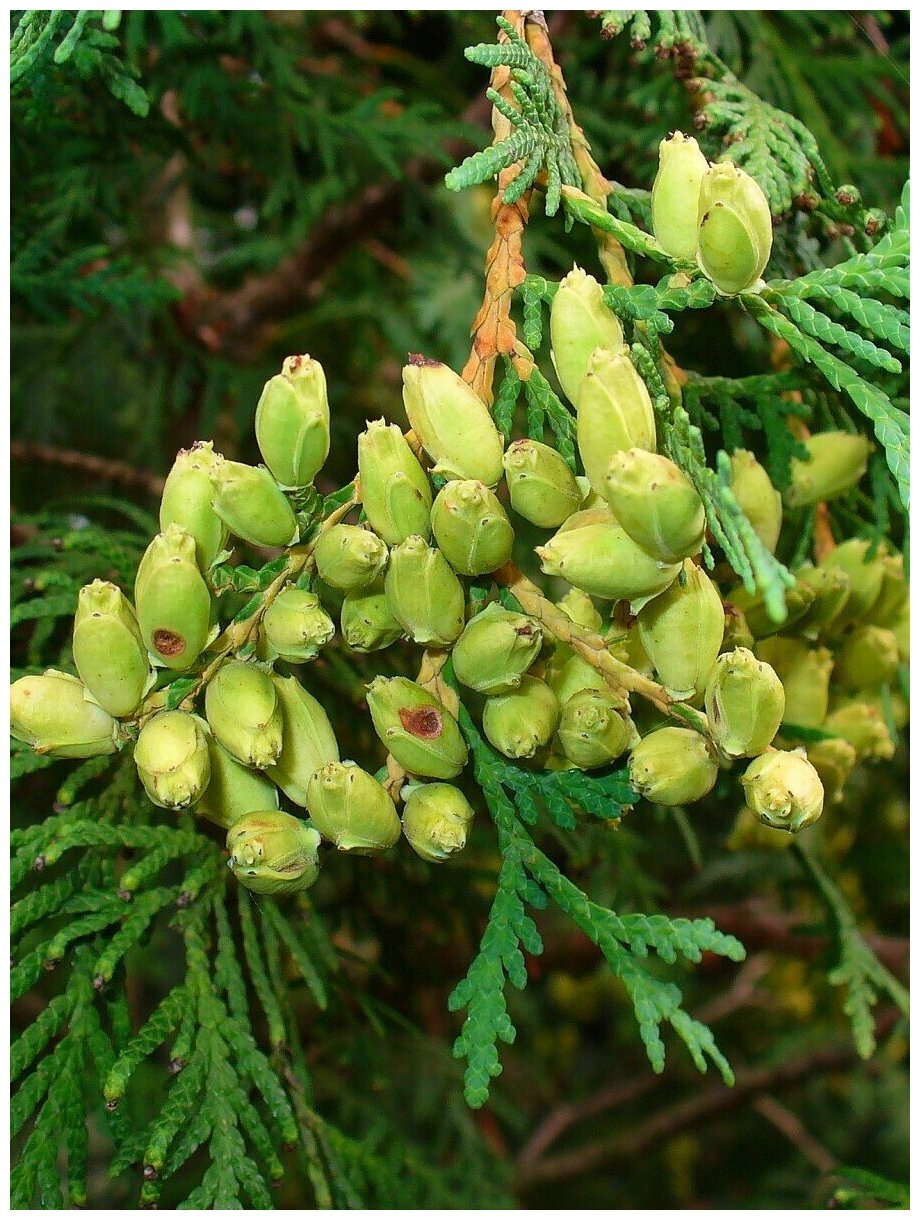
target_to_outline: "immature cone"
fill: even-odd
[[[560,530],[542,547],[535,548],[543,571],[549,575],[560,576],[576,587],[594,596],[612,600],[629,599],[634,612],[670,585],[677,576],[681,565],[663,563],[647,553],[620,527],[614,524],[599,523],[578,528]]]
[[[437,698],[419,685],[403,677],[388,678],[376,677],[368,687],[367,701],[375,731],[394,759],[409,773],[440,779],[451,779],[460,774],[467,760],[468,751],[456,720]]]
[[[145,647],[133,608],[118,587],[100,579],[80,589],[72,642],[74,661],[79,675],[93,698],[112,716],[127,717],[136,709],[151,681],[152,673]]]
[[[659,145],[659,167],[652,187],[651,203],[653,231],[657,241],[668,254],[684,260],[694,260],[697,252],[698,205],[701,183],[710,166],[694,138],[685,136],[678,130],[668,139],[663,139]]]
[[[267,467],[279,484],[291,488],[309,485],[325,463],[330,448],[330,422],[325,375],[319,362],[306,355],[295,355],[285,359],[281,373],[271,378],[265,385],[256,410],[255,431],[259,449]]]
[[[702,546],[705,529],[705,513],[702,501],[686,475],[666,457],[642,449],[635,448],[616,453],[612,456],[604,484],[604,491],[619,525],[648,553],[665,563],[674,563],[698,553]]]
[[[597,350],[592,356],[577,399],[577,444],[586,474],[594,491],[604,495],[604,482],[614,453],[635,448],[654,451],[656,447],[656,431],[653,407],[646,385],[632,364],[626,345],[617,348]]]
[[[363,508],[371,527],[391,547],[414,535],[428,539],[431,530],[430,517],[432,494],[428,477],[407,443],[400,428],[381,419],[370,423],[358,439],[358,467]]]
[[[891,627],[892,632],[895,637],[898,647],[900,661],[906,664],[910,662],[910,612],[909,605],[905,605]]]
[[[171,524],[176,524],[190,534],[195,542],[197,564],[205,572],[225,547],[229,535],[226,526],[214,511],[211,472],[221,457],[214,452],[213,443],[209,441],[198,441],[189,450],[180,450],[165,482],[159,512],[160,529],[165,532]]]
[[[595,278],[576,266],[561,281],[552,302],[550,318],[551,357],[562,389],[573,405],[578,405],[578,397],[592,354],[598,348],[617,350],[623,344],[623,331],[619,319],[605,304],[601,286]]]
[[[22,677],[10,685],[10,733],[15,739],[26,743],[37,753],[60,757],[81,759],[114,753],[117,748],[118,725],[111,715],[91,700],[83,683],[76,677],[50,668],[42,674]]]
[[[263,772],[244,767],[212,735],[207,734],[207,743],[210,768],[210,779],[202,795],[195,805],[194,812],[226,830],[246,814],[278,808],[279,801],[278,790]]]
[[[741,584],[728,591],[727,601],[744,614],[748,626],[755,639],[761,639],[781,631],[788,631],[807,615],[816,598],[816,591],[807,584],[799,583],[785,591],[786,617],[779,622],[769,615],[764,592],[760,590],[752,596]]]
[[[527,521],[543,528],[556,528],[578,509],[583,497],[575,476],[562,456],[555,450],[540,442],[528,439],[513,441],[502,458],[512,508]]]
[[[298,529],[293,509],[272,474],[264,467],[218,459],[211,472],[215,511],[233,535],[254,545],[269,547],[287,547],[297,541]]]
[[[630,784],[637,792],[653,803],[668,806],[684,805],[701,799],[712,790],[718,774],[718,766],[710,746],[702,735],[692,730],[674,726],[667,726],[649,733],[631,751],[628,764]]]
[[[846,690],[855,691],[865,688],[878,688],[892,680],[896,673],[899,659],[897,639],[889,629],[868,625],[857,628],[846,637],[838,652],[834,676],[836,682]]]
[[[722,293],[732,295],[752,288],[759,282],[769,259],[773,240],[772,221],[768,202],[759,184],[745,172],[730,162],[711,165],[701,182],[698,206],[698,261],[702,270]]]
[[[510,559],[514,541],[514,531],[497,497],[482,483],[471,480],[456,480],[447,483],[436,496],[431,514],[431,523],[438,546],[453,568],[463,575],[480,575],[494,571]]]
[[[566,757],[581,770],[605,766],[617,758],[638,740],[633,722],[624,712],[622,700],[618,700],[610,693],[587,690],[574,695],[562,706],[558,729],[559,742]]]
[[[801,748],[793,751],[774,750],[763,754],[750,764],[742,777],[741,781],[748,806],[766,825],[795,834],[814,823],[821,815],[824,803],[824,789],[819,776]]]
[[[831,711],[821,727],[825,732],[850,742],[855,749],[858,761],[869,760],[883,761],[891,759],[895,753],[895,745],[881,711],[866,700],[853,699],[840,704]]]
[[[831,673],[834,665],[833,655],[828,649],[821,647],[810,647],[802,641],[785,637],[775,636],[758,644],[757,656],[772,666],[782,682],[785,694],[785,706],[784,719],[788,724],[808,728],[820,728],[827,714]]]
[[[559,723],[559,706],[555,695],[545,681],[525,675],[517,688],[505,694],[492,696],[487,699],[482,714],[482,728],[489,742],[501,753],[510,758],[529,758],[549,743]]]
[[[842,738],[833,737],[807,744],[806,753],[809,761],[817,772],[825,791],[826,803],[839,803],[843,797],[843,788],[857,762],[857,751],[852,743]]]
[[[903,556],[900,554],[892,556],[882,556],[881,563],[883,574],[879,595],[865,614],[866,620],[878,626],[893,628],[907,606],[908,598],[908,586],[905,578]]]
[[[810,588],[815,594],[814,600],[804,615],[795,622],[795,634],[814,640],[825,631],[832,628],[841,614],[848,600],[851,584],[849,576],[841,568],[804,566],[794,573],[798,585]]]
[[[406,797],[402,820],[402,829],[409,844],[418,855],[429,862],[438,863],[445,861],[465,847],[468,829],[474,817],[474,811],[460,790],[449,784],[433,783],[414,786]]]
[[[323,837],[331,841],[339,850],[359,855],[377,854],[391,848],[399,838],[401,826],[392,797],[373,776],[353,763],[331,762],[314,774],[307,787],[307,807],[314,825]]]
[[[792,458],[790,470],[790,481],[783,498],[789,507],[805,507],[838,497],[857,484],[865,473],[872,446],[866,437],[842,431],[830,431],[813,434],[802,442],[809,455],[808,459]]]
[[[271,810],[248,813],[228,830],[226,844],[229,855],[228,864],[236,877],[245,887],[257,894],[277,895],[303,891],[311,887],[317,879],[319,870],[318,849],[320,842],[320,834],[305,822],[284,812]]]
[[[420,536],[414,536],[393,548],[384,585],[389,608],[407,636],[418,644],[443,646],[453,643],[463,630],[465,601],[463,587],[441,551],[431,547]]]
[[[197,565],[195,540],[178,525],[172,524],[152,540],[140,562],[135,580],[135,602],[140,630],[146,649],[162,665],[175,670],[185,669],[193,664],[207,641],[210,627],[211,605],[210,593]]]
[[[555,695],[560,707],[564,707],[570,699],[581,693],[593,691],[604,695],[609,692],[609,687],[603,675],[583,657],[567,646],[557,644],[551,661],[546,670],[545,680]]]
[[[293,663],[312,661],[335,634],[335,625],[322,606],[316,594],[288,585],[278,594],[263,616],[262,627],[264,651],[270,661],[278,658]]]
[[[739,448],[732,454],[730,489],[761,542],[771,554],[775,552],[782,525],[782,499],[780,493],[773,485],[767,472],[750,451]]]
[[[725,618],[723,638],[720,652],[727,653],[739,647],[753,650],[755,641],[744,614],[736,607],[728,603],[723,603]]]
[[[417,438],[435,463],[433,472],[449,479],[475,479],[493,488],[502,476],[503,441],[486,406],[471,388],[448,366],[413,354],[403,370],[403,396],[406,413]]]
[[[455,676],[461,684],[487,695],[505,693],[519,686],[523,675],[537,658],[543,642],[543,631],[535,619],[506,610],[497,603],[490,603],[485,609],[471,619],[454,646],[451,656]]]
[[[384,580],[380,578],[366,589],[345,595],[342,605],[340,619],[341,632],[348,647],[357,652],[365,653],[388,647],[403,636],[403,627],[393,614],[386,596]]]
[[[308,782],[313,774],[327,763],[339,761],[339,748],[331,725],[322,705],[293,677],[285,678],[272,674],[271,679],[277,693],[283,719],[282,749],[275,765],[267,769],[268,777],[296,804],[305,807]]]
[[[361,527],[340,523],[320,533],[313,552],[318,574],[322,580],[331,586],[347,593],[367,589],[383,571],[387,562],[388,552],[385,543],[372,532]]]
[[[834,626],[839,628],[862,618],[878,599],[885,574],[884,557],[873,551],[873,544],[865,539],[852,538],[835,547],[822,561],[822,567],[834,567],[842,569],[850,579],[850,592],[842,612],[837,616]]]
[[[572,588],[556,603],[557,607],[562,610],[572,622],[589,630],[600,634],[603,629],[604,621],[594,604],[590,596],[581,590]]]
[[[719,652],[722,641],[725,618],[719,591],[703,570],[691,561],[685,560],[681,578],[673,582],[667,590],[647,603],[639,612],[638,623],[639,637],[662,683],[674,698],[686,699],[702,692]]]
[[[282,748],[283,716],[278,693],[269,674],[255,664],[239,661],[227,661],[220,667],[205,689],[205,710],[208,723],[217,740],[239,761],[247,766],[265,769],[277,761]]]
[[[199,800],[206,790],[210,777],[210,760],[205,729],[198,716],[176,710],[160,712],[144,724],[138,736],[134,750],[134,760],[140,778],[150,800],[159,807],[171,809],[185,808]]]
[[[748,648],[737,648],[718,657],[710,672],[705,691],[705,708],[713,738],[722,753],[731,758],[756,756],[768,748],[778,730],[784,714],[785,696],[782,683],[771,665],[758,660]]]

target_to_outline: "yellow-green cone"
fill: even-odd
[[[348,647],[357,652],[365,653],[388,647],[403,636],[403,627],[393,614],[386,596],[383,578],[379,579],[365,590],[347,594],[343,600],[340,617],[340,624],[342,635]]]
[[[758,183],[744,171],[729,161],[710,166],[701,183],[698,206],[698,261],[702,270],[722,293],[732,295],[753,288],[760,280],[769,259],[773,239],[772,222],[768,201]]]
[[[845,701],[832,710],[821,727],[825,732],[850,742],[855,748],[858,760],[889,760],[895,755],[895,746],[881,710],[868,702],[855,699]]]
[[[718,766],[711,747],[702,735],[692,730],[675,726],[667,726],[648,733],[631,751],[628,765],[630,784],[638,793],[653,803],[668,806],[684,805],[701,799],[711,791],[718,775]]]
[[[719,591],[703,570],[689,560],[685,560],[682,578],[674,581],[666,591],[651,600],[640,610],[638,620],[639,637],[662,683],[674,698],[686,699],[702,693],[722,643],[725,618]]]
[[[309,485],[325,463],[330,448],[330,422],[325,375],[319,362],[306,355],[295,355],[285,359],[281,373],[271,378],[265,385],[256,410],[255,431],[260,452],[271,474],[282,486],[291,488]]]
[[[559,742],[566,757],[579,769],[588,769],[606,766],[638,741],[635,726],[623,709],[623,702],[609,693],[588,690],[574,695],[562,706],[558,729]]]
[[[502,476],[503,442],[487,407],[471,388],[448,366],[415,354],[403,370],[403,396],[406,412],[416,436],[435,464],[432,472],[449,478],[475,479],[493,488]]]
[[[78,674],[95,700],[112,716],[125,717],[134,712],[151,682],[152,672],[145,647],[133,608],[117,586],[97,579],[80,590],[73,634],[73,655]]]
[[[705,512],[701,499],[685,474],[667,457],[641,449],[634,448],[613,454],[604,483],[604,491],[618,523],[644,550],[663,562],[674,563],[698,553],[702,546],[705,529]]]
[[[212,441],[199,441],[189,449],[179,452],[164,485],[159,512],[160,529],[165,532],[172,523],[189,532],[195,541],[197,563],[204,572],[224,549],[228,536],[227,527],[214,511],[211,472],[221,456],[214,453]]]
[[[235,823],[228,832],[226,844],[229,855],[228,863],[236,878],[253,893],[268,895],[279,895],[303,891],[311,887],[317,879],[319,870],[318,849],[320,842],[320,834],[305,822],[282,811],[271,810],[250,812]]]
[[[566,615],[575,624],[597,633],[602,633],[604,621],[589,595],[578,589],[572,587],[556,604]]]
[[[891,556],[883,556],[881,562],[883,573],[880,593],[870,608],[866,611],[865,620],[881,627],[893,628],[907,605],[908,597],[908,587],[905,577],[903,556],[899,554]]]
[[[600,495],[604,495],[604,482],[614,453],[636,448],[654,451],[656,447],[656,431],[653,407],[645,384],[632,364],[627,346],[598,350],[592,356],[577,399],[577,443],[584,469],[592,488]]]
[[[211,600],[209,590],[196,563],[196,546],[193,537],[179,526],[172,524],[152,540],[139,565],[135,585],[135,602],[141,635],[148,652],[162,665],[179,671],[193,664],[206,643],[210,630]]]
[[[464,589],[442,553],[429,545],[420,536],[414,536],[393,548],[384,585],[389,608],[407,636],[418,644],[443,646],[453,643],[464,629]]]
[[[605,304],[602,287],[595,278],[576,266],[562,280],[552,302],[550,321],[551,357],[562,389],[573,405],[577,405],[579,392],[593,353],[598,348],[616,350],[623,344],[623,331],[619,319]]]
[[[208,723],[217,740],[239,761],[247,766],[264,769],[277,762],[282,746],[283,716],[278,693],[269,674],[255,664],[239,661],[228,661],[220,667],[205,689],[205,710]]]
[[[584,658],[566,646],[557,645],[554,651],[552,660],[546,670],[545,679],[562,707],[572,698],[581,693],[591,691],[606,694],[609,690],[609,686],[602,674]]]
[[[416,683],[401,677],[390,678],[376,677],[368,688],[367,701],[377,735],[398,763],[410,773],[440,779],[451,779],[460,774],[466,762],[468,751],[456,720],[436,697]]]
[[[212,484],[214,492],[214,509],[233,535],[254,545],[280,548],[292,545],[298,538],[298,529],[293,509],[272,474],[264,467],[218,459],[212,470]]]
[[[428,477],[407,443],[400,428],[381,419],[370,423],[358,439],[358,465],[362,504],[371,527],[391,547],[414,535],[419,535],[427,540],[430,535],[430,516],[432,493]]]
[[[482,725],[486,738],[500,753],[510,758],[529,758],[550,742],[559,722],[559,704],[551,688],[543,681],[528,675],[523,677],[519,686],[507,693],[487,698],[482,715]]]
[[[437,495],[431,513],[431,522],[438,547],[455,570],[464,575],[480,575],[494,571],[510,559],[514,542],[514,531],[497,497],[481,482],[470,480],[454,480],[446,484]]]
[[[308,783],[313,774],[328,763],[339,761],[339,748],[331,725],[323,706],[293,677],[285,678],[272,674],[271,679],[277,693],[283,718],[282,748],[275,765],[267,768],[268,777],[296,804],[306,807]]]
[[[278,658],[293,663],[303,663],[314,659],[335,634],[335,625],[321,604],[316,594],[287,585],[276,597],[262,618],[263,650],[269,660]]]
[[[834,672],[834,680],[846,690],[853,691],[880,687],[894,678],[898,664],[898,649],[897,640],[892,631],[885,628],[868,625],[858,627],[845,638],[837,654],[837,662]]]
[[[406,797],[402,820],[402,829],[409,844],[420,857],[430,862],[442,863],[465,847],[468,829],[474,817],[474,811],[460,790],[449,784],[433,783],[414,786]]]
[[[762,543],[771,553],[775,553],[782,525],[782,499],[780,493],[773,485],[767,472],[750,451],[739,448],[732,454],[730,490]]]
[[[505,693],[519,686],[523,675],[537,658],[543,642],[543,632],[538,622],[530,617],[506,610],[496,603],[492,603],[469,621],[455,645],[451,655],[455,676],[461,684],[487,695]]]
[[[793,457],[790,469],[790,481],[783,498],[789,507],[806,507],[840,496],[857,484],[865,473],[872,446],[867,437],[840,431],[830,431],[811,435],[803,443],[809,454],[808,459]]]
[[[799,586],[805,585],[815,593],[814,600],[804,615],[795,622],[795,634],[814,640],[825,631],[833,628],[848,600],[851,584],[849,576],[840,568],[828,566],[805,566],[794,573]]]
[[[320,534],[314,549],[314,557],[319,577],[329,585],[346,593],[367,589],[383,571],[386,565],[388,553],[385,543],[371,531],[358,526],[338,524]]]
[[[42,674],[22,677],[10,685],[10,732],[15,739],[26,743],[37,753],[60,757],[81,759],[114,753],[117,748],[118,724],[112,716],[90,699],[84,684],[76,677],[50,668]]]
[[[852,743],[842,738],[833,737],[807,744],[806,753],[809,761],[817,772],[825,791],[825,799],[827,803],[839,803],[843,797],[843,788],[857,762],[857,751]]]
[[[677,577],[681,565],[663,563],[647,553],[631,539],[624,529],[614,524],[599,523],[578,528],[561,530],[542,547],[535,548],[543,571],[550,575],[562,577],[574,586],[591,595],[611,600],[630,600],[634,613],[649,600],[665,590]]]
[[[155,805],[170,809],[185,808],[199,800],[206,790],[210,777],[210,761],[205,728],[198,716],[175,710],[161,712],[145,723],[138,736],[134,750],[134,760],[140,778],[149,798]]]
[[[257,811],[276,809],[279,803],[278,790],[263,772],[243,766],[209,733],[207,739],[210,768],[210,778],[206,788],[194,808],[194,812],[226,830],[245,815]]]
[[[822,567],[836,567],[842,569],[850,579],[850,592],[842,612],[837,617],[834,625],[837,629],[862,618],[873,605],[880,595],[885,574],[884,557],[876,552],[872,554],[873,544],[865,539],[852,538],[836,546],[822,561]]]
[[[712,736],[722,753],[730,758],[751,757],[760,754],[770,745],[778,730],[784,715],[785,699],[783,685],[773,668],[746,648],[737,648],[718,657],[709,675],[705,692],[705,708]]]
[[[527,521],[543,528],[556,528],[578,509],[582,499],[582,492],[569,466],[557,451],[538,441],[527,439],[513,441],[504,454],[503,463],[512,508]]]
[[[741,781],[748,807],[768,826],[795,834],[814,823],[822,814],[824,802],[824,789],[817,771],[808,760],[803,749],[791,751],[774,750],[761,755],[750,764],[742,777]]]
[[[785,590],[786,616],[781,622],[771,618],[767,609],[765,594],[760,590],[752,596],[741,584],[728,591],[727,600],[745,616],[748,627],[755,639],[762,639],[781,631],[790,631],[799,620],[804,618],[815,601],[816,595],[815,590],[806,584],[798,583],[791,588]]]
[[[832,652],[822,647],[810,647],[802,641],[785,637],[775,636],[758,644],[757,656],[772,666],[783,684],[785,695],[784,719],[788,724],[808,728],[821,728],[827,713],[829,698],[829,685],[834,663]]]
[[[697,252],[698,204],[702,180],[710,167],[694,138],[685,136],[676,130],[670,138],[662,140],[659,145],[659,163],[651,194],[652,227],[656,239],[665,251],[674,257],[690,261],[694,260]]]
[[[331,762],[314,774],[307,787],[307,805],[313,824],[322,836],[332,842],[339,850],[360,855],[378,854],[392,847],[400,836],[401,825],[393,800],[380,783],[370,774],[353,763]]]

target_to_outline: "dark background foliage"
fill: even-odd
[[[51,58],[74,14],[12,84],[12,494],[16,543],[34,538],[38,513],[80,528],[86,495],[123,497],[148,514],[177,448],[209,436],[227,456],[257,460],[251,422],[261,386],[295,350],[321,359],[329,382],[335,434],[324,491],[352,477],[357,431],[380,414],[401,422],[400,370],[406,351],[421,351],[462,367],[490,235],[488,186],[450,195],[442,174],[489,138],[483,71],[463,58],[463,47],[495,37],[491,13],[172,12],[126,12],[115,30],[90,13],[69,57]],[[326,1013],[297,1001],[320,1113],[373,1151],[405,1150],[407,1206],[822,1207],[841,1184],[841,1164],[906,1179],[907,1049],[898,1034],[868,1063],[857,1063],[827,966],[820,911],[788,853],[724,849],[738,800],[727,785],[692,823],[662,810],[631,818],[617,834],[599,826],[557,836],[570,873],[600,902],[712,915],[749,948],[745,966],[711,958],[683,982],[689,1010],[711,1022],[740,1079],[733,1095],[674,1053],[663,1079],[651,1074],[621,989],[590,944],[549,915],[540,922],[547,948],[524,995],[511,999],[518,1037],[486,1109],[469,1112],[450,1047],[458,1028],[444,1001],[473,956],[493,888],[496,848],[488,832],[475,839],[461,866],[437,871],[416,861],[338,862],[315,891],[347,966]],[[907,173],[907,16],[900,13],[707,13],[708,43],[761,98],[798,115],[815,134],[835,181],[855,182],[867,204],[892,213]],[[659,140],[674,128],[692,129],[692,109],[671,62],[632,47],[627,35],[602,41],[597,21],[571,13],[549,15],[574,110],[605,173],[628,188],[650,187]],[[907,963],[905,759],[894,767],[862,775],[827,830],[839,880],[882,960],[901,976]],[[728,346],[715,312],[680,326],[670,347],[677,360],[705,374],[738,375],[755,366],[764,338],[737,324]],[[596,270],[586,236],[538,215],[527,234],[529,269],[556,279],[575,259]],[[127,1001],[136,1025],[173,981],[166,933],[128,959]],[[106,1137],[100,1129],[90,1139],[90,1193],[100,1205],[134,1206],[130,1177],[106,1178]],[[15,825],[50,807],[62,771],[33,774],[16,789]],[[111,533],[107,545],[73,557],[89,578],[132,565],[130,540]],[[35,664],[63,641],[47,631],[16,630],[15,663]],[[348,721],[356,694],[352,680],[331,670],[322,678]],[[310,1188],[292,1171],[275,1193],[277,1206],[304,1206]],[[164,1065],[145,1066],[139,1105],[156,1112]],[[43,1002],[34,992],[14,1010],[19,1026],[32,1020]],[[843,1204],[873,1197],[873,1185],[848,1180]],[[41,563],[14,575],[14,596],[44,571]],[[808,256],[805,234],[782,255],[794,265]],[[114,531],[126,521],[96,504],[95,517]]]

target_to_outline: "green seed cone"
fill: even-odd
[[[323,707],[294,677],[286,678],[273,674],[271,680],[277,693],[283,718],[282,748],[275,765],[267,768],[268,777],[296,804],[306,807],[308,781],[316,771],[331,762],[339,762],[339,748],[331,725]]]
[[[833,627],[846,605],[852,585],[849,576],[841,568],[805,566],[794,572],[797,583],[813,590],[815,597],[807,612],[795,622],[795,633],[809,639],[816,639],[825,631]]]
[[[775,636],[758,644],[756,653],[760,659],[772,666],[783,684],[785,695],[784,719],[788,724],[809,728],[820,728],[827,714],[831,673],[834,665],[833,656],[828,649],[821,647],[810,647],[801,640]]]
[[[493,488],[502,476],[503,442],[487,407],[471,388],[452,370],[444,364],[415,355],[403,369],[403,396],[406,413],[417,438],[435,463],[433,472],[449,479],[475,479]]]
[[[305,822],[284,812],[270,809],[250,813],[237,821],[228,831],[226,845],[230,857],[228,863],[236,878],[247,888],[256,894],[277,895],[304,891],[315,883],[319,870],[318,850],[320,834]]]
[[[830,431],[811,435],[803,443],[809,454],[809,459],[792,458],[789,484],[784,494],[784,501],[791,507],[805,507],[838,497],[857,484],[865,473],[872,446],[866,437],[841,431]]]
[[[402,828],[409,845],[421,858],[434,863],[444,862],[465,847],[469,827],[474,817],[474,811],[460,790],[449,784],[433,783],[414,786],[406,798],[402,820]]]
[[[538,441],[522,439],[512,443],[504,454],[503,463],[512,508],[527,521],[543,528],[556,528],[578,509],[582,501],[582,492],[569,466],[557,451]]]
[[[205,572],[226,546],[228,535],[227,527],[214,511],[211,472],[221,457],[214,453],[212,441],[199,441],[189,449],[179,452],[164,485],[159,512],[160,529],[165,532],[171,524],[179,525],[194,538],[196,549],[196,560],[200,569]]]
[[[623,711],[623,703],[611,694],[588,690],[574,695],[562,706],[558,729],[559,742],[566,757],[579,769],[588,769],[606,766],[639,740],[633,722]]]
[[[698,203],[702,180],[709,170],[709,164],[694,138],[685,136],[678,130],[672,136],[659,144],[659,166],[653,185],[651,198],[652,224],[656,239],[666,252],[678,259],[694,260],[697,252]]]
[[[386,598],[392,615],[401,625],[405,634],[418,644],[443,646],[453,643],[463,631],[465,601],[463,587],[442,553],[429,545],[418,535],[394,547],[385,579]]]
[[[725,622],[723,639],[720,651],[724,653],[729,652],[738,647],[754,650],[754,637],[748,626],[747,621],[743,613],[730,603],[723,603],[723,608],[725,612]]]
[[[551,356],[562,389],[573,405],[577,405],[579,392],[593,353],[598,347],[616,351],[623,344],[623,331],[619,319],[605,304],[602,287],[595,278],[576,266],[562,280],[552,302],[550,320]]]
[[[492,696],[487,699],[482,713],[482,727],[487,739],[500,753],[510,758],[530,758],[549,743],[558,726],[560,711],[556,696],[546,682],[528,675],[523,677],[517,688],[505,694]]]
[[[255,664],[239,661],[229,661],[222,665],[208,683],[205,692],[205,710],[208,723],[217,740],[243,765],[264,769],[276,763],[282,748],[283,716],[279,696],[269,674]]]
[[[358,437],[358,465],[362,502],[367,519],[374,530],[389,546],[393,546],[416,534],[428,540],[431,530],[430,516],[432,493],[428,477],[407,443],[399,427],[381,420],[367,424],[367,429]]]
[[[325,375],[319,362],[306,355],[295,355],[285,359],[281,373],[271,378],[265,385],[256,410],[255,433],[261,455],[273,477],[283,486],[291,488],[309,485],[325,463],[330,447],[330,420]]]
[[[451,779],[460,774],[466,762],[468,751],[456,720],[434,695],[408,679],[400,677],[390,678],[376,677],[368,688],[367,700],[375,730],[378,736],[397,762],[410,773],[440,779]]]
[[[884,557],[877,553],[870,558],[873,544],[865,539],[852,538],[834,548],[822,561],[821,567],[834,567],[842,569],[850,579],[850,592],[843,610],[836,617],[834,624],[835,630],[863,618],[880,596],[885,573]]]
[[[730,490],[762,543],[771,554],[775,552],[782,525],[782,499],[780,493],[773,485],[766,471],[749,450],[738,449],[732,454]]]
[[[328,764],[312,776],[307,789],[307,807],[314,825],[323,837],[333,842],[339,850],[361,855],[373,855],[387,850],[399,840],[401,825],[392,797],[375,778],[352,762]]]
[[[877,689],[895,678],[899,660],[897,639],[890,629],[867,625],[857,628],[846,637],[838,653],[834,676],[835,681],[846,690]]]
[[[180,809],[196,803],[206,791],[210,777],[210,761],[205,728],[199,717],[178,710],[161,712],[145,723],[135,743],[134,760],[140,778],[150,800],[160,808]]]
[[[683,584],[679,578],[663,593],[650,601],[640,610],[638,620],[639,638],[663,684],[674,698],[685,699],[701,694],[718,655],[724,631],[725,616],[719,591],[703,570],[687,559],[683,565]]]
[[[598,350],[592,356],[577,398],[577,443],[582,462],[591,486],[598,495],[604,495],[605,479],[614,453],[635,448],[654,451],[656,447],[656,430],[653,408],[647,388],[631,362],[628,347]]]
[[[597,692],[603,695],[609,691],[609,687],[602,674],[585,659],[566,646],[557,645],[554,651],[552,660],[546,670],[545,679],[556,697],[560,707],[564,707],[568,701],[577,695],[586,692]]]
[[[519,686],[523,676],[539,655],[543,640],[543,632],[538,622],[530,617],[508,611],[496,603],[490,603],[485,609],[471,619],[454,646],[452,660],[455,676],[461,684],[487,695],[505,693]]]
[[[298,529],[293,509],[276,481],[267,469],[219,458],[212,471],[212,483],[214,495],[214,509],[233,535],[254,545],[279,548],[290,546],[298,539]]]
[[[116,752],[118,726],[112,716],[90,699],[87,689],[77,677],[49,668],[44,674],[21,677],[10,686],[10,732],[15,739],[26,743],[37,753],[60,757],[81,759],[110,754]]]
[[[668,806],[684,805],[701,799],[712,790],[718,774],[718,766],[709,744],[701,734],[687,728],[668,726],[649,733],[631,751],[628,766],[631,786],[641,795],[653,803]]]
[[[786,618],[779,622],[772,619],[768,613],[764,593],[759,591],[754,595],[749,594],[743,585],[736,586],[727,593],[727,600],[745,616],[748,627],[755,639],[762,639],[781,631],[788,631],[808,613],[816,598],[815,590],[806,584],[798,583],[791,588],[785,590],[786,598]]]
[[[729,758],[752,757],[762,753],[770,745],[778,730],[784,715],[785,697],[782,682],[772,667],[744,647],[718,657],[710,672],[705,691],[705,708],[713,738],[721,751]]]
[[[494,571],[510,559],[514,542],[514,531],[497,497],[482,483],[470,480],[455,480],[446,484],[436,497],[431,514],[431,522],[438,547],[455,570],[464,575],[480,575]]]
[[[134,611],[122,592],[113,584],[97,580],[80,590],[73,634],[73,655],[78,674],[95,700],[112,716],[125,717],[134,712],[151,682],[152,673],[147,654]]]
[[[348,647],[357,652],[365,653],[388,647],[403,636],[403,628],[391,611],[385,592],[384,579],[379,579],[366,589],[346,595],[342,604],[340,619],[341,633]]]
[[[173,524],[152,540],[139,565],[135,585],[135,601],[140,631],[147,650],[162,665],[178,671],[193,664],[208,639],[211,614],[210,593],[196,563],[196,546],[193,537],[179,526]]]
[[[236,760],[212,735],[208,733],[207,740],[210,769],[210,778],[206,788],[194,808],[194,812],[226,830],[246,814],[278,808],[279,801],[278,790],[263,772],[246,767]]]
[[[824,802],[824,789],[817,771],[808,760],[803,749],[791,751],[774,750],[763,754],[750,764],[742,777],[741,781],[748,807],[768,826],[794,834],[813,824],[822,814]]]
[[[897,642],[900,661],[906,664],[910,663],[910,610],[909,605],[905,605],[891,627],[893,633]]]
[[[322,580],[332,587],[348,593],[368,588],[385,569],[388,553],[386,544],[372,532],[359,526],[337,524],[319,535],[314,551],[314,557],[318,573]]]
[[[630,600],[634,613],[649,600],[664,591],[677,577],[681,565],[664,563],[651,556],[635,543],[623,529],[613,524],[600,523],[569,530],[561,530],[542,547],[535,548],[544,573],[562,577],[574,586],[591,595],[611,600]]]
[[[597,633],[602,633],[604,621],[589,595],[578,589],[572,588],[556,604],[566,615],[575,624]]]
[[[868,702],[854,699],[845,701],[833,709],[821,726],[824,731],[849,742],[854,746],[858,760],[889,760],[895,755],[895,746],[881,710]]]
[[[869,609],[864,614],[863,621],[882,627],[894,627],[907,605],[909,593],[904,571],[904,560],[901,554],[891,556],[887,555],[882,557],[881,562],[883,573],[880,593]]]
[[[731,295],[750,289],[759,282],[769,259],[773,239],[772,222],[767,199],[757,182],[745,172],[730,162],[711,165],[701,182],[698,206],[698,261],[702,270],[722,293]]]
[[[612,456],[604,484],[604,492],[619,524],[640,547],[662,562],[674,563],[698,553],[702,546],[705,529],[705,512],[701,499],[685,474],[665,456],[634,448],[616,453]]]
[[[263,651],[269,661],[278,658],[293,663],[312,661],[335,634],[335,625],[322,606],[316,594],[287,585],[277,596],[262,618]]]
[[[857,762],[857,751],[852,743],[841,738],[829,738],[806,745],[806,753],[809,761],[817,772],[825,791],[826,803],[839,803],[843,797],[843,788]]]

